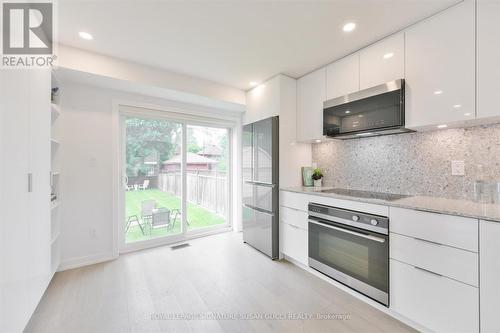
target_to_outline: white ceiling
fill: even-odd
[[[261,81],[281,73],[297,78],[311,71],[460,1],[456,0],[348,0],[326,1],[227,1],[223,2],[159,1],[81,1],[59,0],[59,42],[75,47],[210,80],[243,89],[249,89],[249,81]],[[357,27],[354,32],[344,33],[341,26],[350,21],[356,22]],[[88,41],[78,38],[78,31],[85,31],[94,35],[94,40]]]

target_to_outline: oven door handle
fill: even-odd
[[[349,230],[321,223],[311,219],[309,219],[309,222],[320,226],[328,228],[345,233],[357,236],[363,238],[382,243],[386,242],[384,238],[382,238],[364,234]]]

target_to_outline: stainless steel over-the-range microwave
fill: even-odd
[[[402,133],[412,131],[405,128],[405,79],[400,79],[380,85],[326,101],[323,104],[323,135],[334,138],[345,139],[356,138],[370,136]]]

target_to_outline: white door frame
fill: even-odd
[[[120,254],[152,247],[176,243],[191,239],[232,230],[233,226],[233,205],[235,201],[232,196],[233,180],[233,155],[232,144],[234,140],[233,136],[237,131],[233,130],[240,124],[237,117],[228,117],[214,118],[203,115],[198,115],[176,108],[170,108],[141,103],[122,101],[113,101],[113,141],[115,161],[113,168],[115,193],[114,194],[113,252],[116,257]],[[188,232],[186,227],[187,207],[187,195],[185,190],[187,183],[187,174],[182,171],[182,194],[181,198],[182,210],[182,233],[163,237],[126,244],[125,239],[125,223],[125,190],[123,184],[123,180],[125,160],[125,130],[124,121],[126,116],[136,116],[141,118],[160,119],[182,124],[182,152],[186,151],[187,125],[228,128],[228,171],[227,175],[228,197],[228,210],[226,214],[226,223],[223,225],[197,229]],[[185,152],[182,156],[181,170],[185,170],[186,164],[186,156]]]

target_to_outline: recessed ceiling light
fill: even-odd
[[[438,125],[437,128],[445,128],[448,126],[445,124],[441,124],[443,125]]]
[[[473,114],[471,113],[465,113],[464,116],[470,116]]]
[[[249,83],[251,87],[252,86],[253,87],[258,85],[258,82],[254,81],[250,81]]]
[[[317,143],[321,143],[321,140],[318,139],[314,141]]]
[[[345,113],[348,114],[352,111],[349,110],[346,110]]]
[[[460,104],[457,104],[453,105],[453,108],[460,108],[463,106]]]
[[[394,56],[394,53],[391,52],[389,53],[384,54],[383,58],[386,59],[388,59]]]
[[[84,39],[87,40],[92,40],[93,38],[93,37],[90,33],[86,32],[82,32],[84,31],[80,32],[79,31],[79,36]]]
[[[439,95],[443,93],[443,91],[441,90],[438,90],[434,91],[435,96],[436,95]]]
[[[352,22],[348,22],[350,23],[346,23],[343,27],[343,31],[345,32],[349,32],[353,31],[356,27],[356,24]]]

